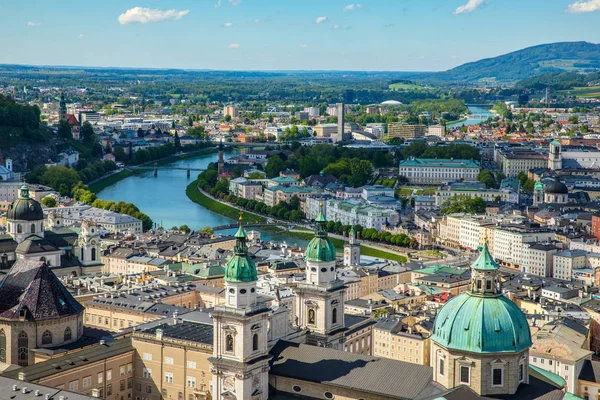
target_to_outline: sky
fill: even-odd
[[[0,64],[56,65],[234,70],[355,70],[378,71],[438,71],[483,58],[495,56],[537,44],[565,41],[600,42],[600,0],[360,0],[358,4],[345,0],[0,0]]]

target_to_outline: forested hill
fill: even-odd
[[[40,112],[39,107],[20,104],[8,97],[0,95],[0,150],[5,149],[9,149],[17,145],[34,142],[45,142],[47,138],[45,131],[40,130]]]
[[[462,65],[444,72],[439,72],[417,77],[422,80],[444,82],[474,82],[484,80],[514,82],[544,74],[563,72],[571,72],[588,73],[600,70],[600,45],[586,42],[561,42],[534,46],[492,58],[484,59]]]

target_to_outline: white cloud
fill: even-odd
[[[36,27],[41,25],[41,23],[29,21],[27,24],[28,26],[32,27]]]
[[[455,15],[466,13],[470,13],[474,11],[480,6],[483,4],[484,0],[468,0],[468,2],[464,5],[458,7],[454,12]]]
[[[240,4],[241,2],[242,4],[242,0],[229,0],[229,3],[234,6],[236,6]]]
[[[225,22],[223,26],[227,28],[229,28],[233,26],[233,23],[229,22],[226,23]]]
[[[85,35],[84,34],[80,34],[79,36],[80,40],[82,37],[83,39]]]
[[[222,4],[222,0],[217,0],[217,1],[214,6],[215,8],[219,8]]]
[[[139,7],[134,7],[121,14],[118,18],[119,23],[122,24],[139,23],[143,24],[151,22],[156,22],[170,19],[179,20],[190,12],[187,10],[183,10],[179,11],[174,9],[168,10],[151,9]]]
[[[306,48],[309,46],[306,44],[300,44],[300,47],[302,48]]]
[[[347,4],[343,9],[343,11],[351,11],[355,9],[359,9],[363,7],[363,5],[361,4]]]
[[[324,22],[328,19],[327,18],[326,16],[320,16],[322,17],[317,17],[316,19],[316,23],[319,24]]]
[[[333,29],[338,29],[340,26],[338,24],[334,24],[336,25],[333,25]]]
[[[233,49],[235,49],[240,48],[240,44],[234,43],[233,43],[229,45],[228,48]]]
[[[590,0],[586,1],[578,1],[569,5],[566,10],[567,12],[572,13],[579,13],[592,12],[600,10],[600,0]]]
[[[255,23],[258,24],[262,23],[261,22],[261,20],[259,19],[255,19]]]

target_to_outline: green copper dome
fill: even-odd
[[[538,190],[543,191],[544,189],[543,183],[541,181],[537,181],[534,186],[534,190]]]
[[[227,282],[250,282],[257,281],[257,272],[255,264],[251,257],[248,254],[248,248],[246,242],[246,234],[241,222],[241,216],[238,230],[235,235],[236,239],[236,244],[234,247],[234,254],[226,264],[224,280]]]
[[[468,292],[451,299],[439,312],[434,323],[434,330],[431,339],[442,346],[451,349],[470,352],[483,353],[518,352],[530,347],[532,343],[527,318],[515,303],[503,296],[493,297],[474,296]]]
[[[322,211],[321,211],[316,219],[316,236],[308,243],[306,251],[306,260],[313,262],[328,262],[335,261],[336,257],[336,248],[328,237],[325,225],[326,225],[327,221]]]
[[[7,220],[39,221],[44,219],[43,211],[40,203],[30,197],[29,192],[29,188],[25,183],[20,189],[19,198],[10,205],[7,214]]]
[[[481,254],[471,267],[472,281],[470,290],[452,299],[440,309],[434,323],[432,340],[440,345],[449,349],[478,353],[486,353],[519,352],[532,345],[529,326],[526,317],[516,304],[501,294],[500,289],[498,271],[499,267],[490,255],[486,242],[481,250]]]

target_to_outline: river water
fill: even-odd
[[[490,110],[485,108],[474,106],[469,106],[470,113],[469,117],[466,121],[453,124],[447,126],[447,128],[456,128],[465,125],[465,126],[476,125],[482,122],[487,120],[489,117],[493,117],[494,115]]]
[[[154,177],[154,171],[150,170],[122,180],[99,192],[97,197],[107,200],[122,201],[134,203],[140,210],[150,216],[154,222],[166,228],[185,224],[195,230],[207,226],[216,226],[230,224],[236,221],[208,210],[190,200],[185,193],[186,188],[196,177],[199,172],[193,172],[191,177],[187,178],[186,171],[182,170],[169,171],[163,170],[158,170],[158,176]],[[206,168],[210,162],[216,162],[218,153],[211,153],[166,164],[160,167],[197,168]],[[306,241],[285,236],[262,231],[261,236],[263,240],[284,241],[302,246],[306,246]],[[239,153],[237,150],[225,152],[225,159]],[[233,234],[233,230],[219,232],[225,234]]]

